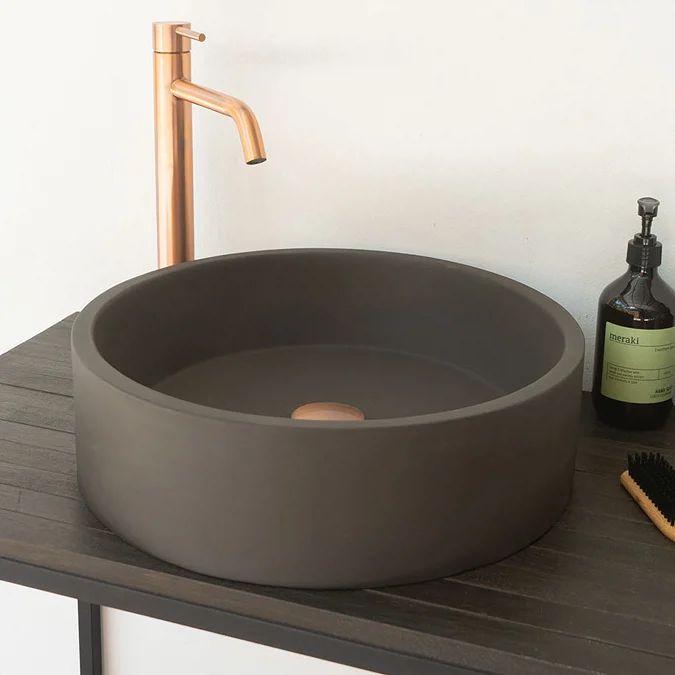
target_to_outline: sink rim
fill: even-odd
[[[290,248],[263,250],[213,256],[145,273],[120,283],[105,291],[88,303],[77,317],[73,325],[71,339],[73,355],[92,373],[110,386],[146,403],[179,413],[217,420],[270,426],[325,430],[371,430],[377,428],[393,428],[440,423],[491,413],[523,403],[549,391],[552,386],[568,377],[584,358],[585,340],[579,324],[564,307],[544,294],[522,283],[499,274],[469,265],[423,255],[365,249],[335,248]],[[462,268],[486,277],[492,282],[520,295],[539,307],[554,320],[564,338],[564,349],[558,361],[546,372],[532,382],[521,388],[493,399],[457,409],[411,416],[336,422],[303,420],[234,411],[203,405],[166,394],[133,380],[106,361],[96,347],[93,332],[98,316],[108,303],[121,294],[130,292],[135,286],[169,274],[180,274],[195,266],[215,264],[220,260],[267,256],[296,255],[300,253],[333,255],[337,253],[395,256],[431,261],[453,268]]]

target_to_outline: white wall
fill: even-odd
[[[211,633],[124,612],[106,610],[103,615],[103,626],[105,637],[103,644],[103,675],[318,675],[368,675],[369,671],[348,667],[285,651]]]
[[[369,671],[345,666],[277,649],[116,610],[104,609],[102,615],[103,675],[318,675],[368,675]],[[79,671],[77,602],[72,599],[0,581],[0,674],[5,675],[77,675]]]
[[[0,582],[0,674],[5,675],[76,675],[79,671],[77,603],[72,599],[5,582]]]
[[[231,122],[206,111],[195,110],[197,250],[200,256],[251,249],[299,246],[369,247],[421,253],[470,263],[514,277],[541,290],[565,305],[583,326],[591,352],[596,299],[603,285],[623,271],[626,239],[637,229],[635,198],[649,193],[664,202],[655,229],[665,246],[664,277],[675,282],[675,86],[675,5],[667,0],[478,0],[378,0],[234,2],[230,0],[118,0],[111,2],[9,0],[0,4],[4,59],[0,183],[0,352],[80,307],[104,288],[153,267],[154,229],[150,22],[159,19],[188,19],[209,37],[192,51],[194,80],[244,98],[258,114],[268,148],[269,162],[255,167],[244,166]]]

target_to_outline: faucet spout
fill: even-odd
[[[206,108],[232,118],[236,125],[239,135],[246,164],[257,164],[265,161],[266,157],[263,139],[257,120],[253,112],[246,103],[236,98],[208,88],[200,86],[184,79],[176,79],[170,86],[171,94],[177,98]]]

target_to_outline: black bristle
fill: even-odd
[[[671,525],[675,525],[675,469],[660,453],[648,452],[628,454],[628,473]]]

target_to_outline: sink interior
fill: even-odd
[[[347,403],[363,411],[367,420],[408,416],[461,408],[500,396],[504,390],[479,374],[450,363],[399,351],[355,346],[329,345],[302,345],[245,351],[204,360],[170,375],[156,384],[155,388],[165,393],[201,404],[234,411],[288,418],[298,406],[309,402],[328,401]]]
[[[357,407],[369,419],[390,419],[453,410],[504,396],[539,378],[558,362],[564,346],[560,328],[534,297],[509,280],[461,265],[411,256],[388,256],[372,252],[279,252],[240,256],[223,264],[188,265],[136,286],[133,295],[122,293],[102,311],[95,325],[95,339],[105,360],[131,379],[177,398],[228,411],[287,418],[300,405],[320,401],[332,401]]]

